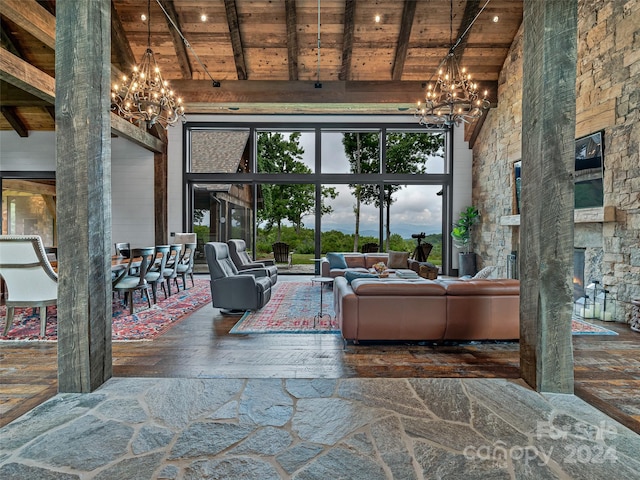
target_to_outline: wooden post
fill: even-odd
[[[111,179],[110,56],[110,0],[96,0],[81,2],[74,0],[57,0],[56,5],[56,141],[59,284],[58,289],[58,387],[60,392],[91,392],[112,376],[111,324],[112,320],[111,291]]]
[[[167,186],[168,172],[168,165],[167,144],[165,143],[163,153],[154,153],[154,207],[155,229],[155,244],[160,245],[167,244],[168,216],[168,190]]]
[[[574,167],[575,113],[576,107],[575,94],[577,51],[577,0],[548,1],[526,0],[524,6],[524,43],[522,127],[522,202],[520,270],[521,274],[520,311],[521,334],[520,341],[520,366],[522,378],[537,391],[573,393],[573,360],[571,335],[573,254]]]

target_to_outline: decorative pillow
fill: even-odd
[[[352,281],[358,278],[378,278],[378,276],[374,274],[362,272],[352,271],[350,271],[349,270],[344,273],[344,277],[350,285]]]
[[[408,261],[409,256],[409,252],[404,252],[388,251],[388,260],[387,264],[388,268],[393,269],[406,269]]]
[[[474,279],[484,279],[488,278],[492,274],[496,267],[494,266],[487,266],[483,268],[472,277]]]
[[[336,253],[328,252],[326,255],[327,260],[329,261],[329,265],[331,269],[335,268],[344,269],[348,268],[345,259],[344,255],[341,253]]]

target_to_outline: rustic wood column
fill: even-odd
[[[165,130],[156,124],[155,131],[157,137],[162,143],[162,148],[160,152],[154,152],[154,193],[155,245],[163,245],[168,243],[168,150],[168,136]]]
[[[522,126],[522,195],[520,271],[521,275],[521,294],[520,319],[521,323],[520,364],[522,378],[537,391],[573,393],[573,359],[571,335],[573,255],[574,165],[575,115],[576,106],[575,95],[577,53],[577,0],[548,1],[524,0],[524,44]]]
[[[111,182],[110,57],[110,0],[105,0],[57,0],[56,5],[56,147],[59,279],[58,294],[58,383],[60,392],[91,392],[112,376],[111,324],[112,318],[111,295]]]

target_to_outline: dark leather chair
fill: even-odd
[[[269,273],[270,280],[274,286],[277,281],[277,275],[278,271],[274,261],[269,259],[267,260],[253,261],[247,252],[245,241],[240,239],[232,239],[227,242],[229,249],[230,256],[236,268],[240,271],[257,268],[265,268]]]
[[[267,270],[263,268],[250,269],[240,272],[235,266],[229,255],[228,244],[219,242],[207,242],[205,246],[205,254],[209,268],[212,303],[214,307],[222,309],[222,313],[238,313],[248,310],[257,310],[267,304],[271,297],[271,283]]]

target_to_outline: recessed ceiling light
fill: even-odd
[[[141,19],[143,22],[147,20],[147,18],[146,14],[141,14]]]
[[[381,15],[377,14],[375,16],[375,21],[376,23],[380,23],[381,19]]]
[[[200,18],[202,22],[205,22],[207,19],[207,15],[203,13]]]
[[[496,23],[499,21],[499,17],[497,15],[493,17],[493,22]]]

